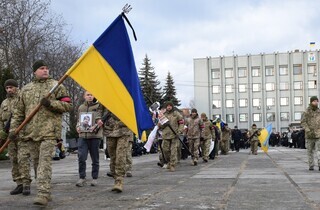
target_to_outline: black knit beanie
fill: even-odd
[[[316,100],[318,101],[318,97],[316,96],[312,96],[310,99],[310,103],[311,103]]]
[[[9,86],[18,87],[18,84],[16,80],[12,79],[9,79],[5,81],[4,86],[5,87]]]
[[[32,69],[33,67],[33,72],[34,72],[39,68],[43,66],[49,66],[45,63],[46,62],[42,60],[38,60],[33,64]]]

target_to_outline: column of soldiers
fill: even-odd
[[[24,86],[19,93],[17,81],[11,79],[6,81],[4,85],[7,92],[7,99],[2,102],[0,109],[0,138],[6,139],[7,135],[10,141],[9,148],[9,153],[12,163],[12,177],[17,186],[9,193],[13,195],[18,194],[29,195],[31,179],[30,170],[30,157],[33,161],[37,186],[37,194],[33,204],[47,205],[51,199],[51,180],[52,172],[51,161],[56,139],[60,139],[62,114],[69,111],[72,107],[71,100],[64,86],[60,85],[48,98],[44,96],[58,83],[49,77],[48,65],[42,60],[35,62],[33,66],[34,80]],[[169,101],[165,103],[165,111],[163,115],[169,120],[167,124],[158,124],[162,139],[162,149],[163,159],[166,160],[169,171],[174,172],[178,163],[179,135],[185,135],[191,152],[192,165],[196,166],[200,157],[199,152],[200,147],[203,162],[208,162],[211,142],[215,142],[214,154],[217,155],[220,146],[222,156],[228,154],[230,146],[230,139],[238,140],[239,133],[236,127],[233,133],[226,123],[222,128],[221,133],[214,124],[209,121],[205,113],[199,117],[196,109],[192,109],[189,117],[184,120],[182,115],[175,109],[173,103]],[[107,138],[107,146],[110,157],[110,174],[115,180],[112,191],[119,192],[123,191],[124,176],[132,177],[131,169],[132,161],[129,154],[133,148],[129,145],[133,138],[133,133],[113,114],[105,108],[105,113],[108,117],[105,121],[101,122],[102,114],[95,116],[95,122]],[[319,124],[320,114],[317,97],[311,97],[309,106],[303,116],[302,124],[306,132],[308,146],[309,164],[309,170],[313,170],[314,166],[313,159],[313,152],[315,147],[318,155],[318,165],[320,170],[319,144],[320,132]],[[248,134],[252,154],[257,155],[258,139],[260,132],[254,123]],[[40,102],[42,106],[35,115],[17,135],[15,131]],[[92,174],[94,180],[98,178],[99,168],[99,162],[97,158]],[[82,139],[89,139],[88,134],[96,131],[92,130],[83,134]],[[94,181],[90,184],[94,186],[98,183]],[[236,152],[240,148],[235,144]],[[8,134],[3,131],[7,129]]]
[[[35,170],[35,176],[37,183],[37,194],[34,200],[34,204],[46,206],[52,199],[51,194],[51,183],[52,169],[51,162],[55,147],[56,139],[61,139],[61,128],[62,114],[69,111],[72,107],[71,100],[64,86],[60,84],[53,93],[47,99],[46,97],[49,92],[58,82],[50,78],[48,65],[42,60],[38,60],[33,64],[34,80],[26,85],[19,91],[17,81],[10,79],[6,81],[4,85],[7,93],[7,97],[2,103],[0,109],[0,138],[4,140],[8,138],[10,141],[8,148],[10,157],[12,164],[12,177],[17,186],[9,193],[12,195],[21,194],[26,195],[30,195],[30,184],[32,180],[30,173],[30,158],[32,159]],[[132,160],[130,154],[132,147],[133,133],[114,115],[110,112],[108,118],[102,123],[101,118],[102,112],[98,111],[102,105],[92,102],[93,97],[89,97],[85,96],[87,99],[83,108],[79,107],[79,114],[86,112],[94,113],[94,121],[98,127],[99,134],[95,133],[97,130],[86,127],[87,131],[82,133],[79,129],[82,152],[78,154],[79,160],[79,173],[80,179],[76,185],[80,187],[85,185],[85,172],[87,155],[89,151],[93,162],[91,187],[97,185],[97,180],[99,172],[99,145],[101,138],[99,128],[101,127],[105,136],[107,137],[108,152],[110,155],[110,170],[115,180],[115,184],[111,191],[122,192],[124,175],[131,177]],[[40,109],[22,129],[17,135],[16,131],[17,129],[36,107],[40,103],[41,105]],[[85,94],[90,96],[90,93],[86,91]],[[105,116],[109,111],[105,109]]]
[[[174,107],[173,103],[171,101],[167,101],[164,106],[165,110],[163,115],[168,118],[169,122],[163,125],[159,122],[158,124],[160,132],[158,134],[158,138],[161,138],[161,142],[159,146],[159,160],[158,164],[160,167],[165,166],[169,171],[174,172],[176,167],[179,156],[178,151],[182,149],[179,148],[180,142],[178,138],[182,141],[181,134],[187,139],[188,148],[181,148],[185,151],[189,151],[192,159],[191,164],[195,166],[197,165],[200,157],[200,148],[202,158],[205,163],[210,159],[214,159],[210,157],[210,146],[216,141],[218,141],[220,133],[217,128],[207,117],[205,113],[202,113],[200,118],[196,109],[191,109],[191,114],[183,119],[183,116]],[[212,153],[215,153],[214,148]]]

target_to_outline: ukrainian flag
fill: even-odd
[[[65,74],[76,80],[75,81],[86,90],[92,93],[94,97],[114,114],[136,134],[141,136],[142,131],[154,127],[152,119],[143,97],[137,73],[131,46],[129,38],[122,15],[121,13],[113,22],[93,44],[76,62]]]
[[[310,42],[310,47],[314,47],[315,46],[315,42]]]
[[[261,149],[265,152],[267,153],[269,146],[269,141],[270,135],[272,131],[272,124],[270,124],[266,127],[264,128],[259,132],[261,133],[258,137],[259,140],[261,145]]]
[[[217,118],[212,122],[216,122],[216,126],[220,129],[218,130],[222,130],[223,126],[224,128],[225,122],[219,118]]]

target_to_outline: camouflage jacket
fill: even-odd
[[[257,128],[253,129],[252,129],[248,131],[247,136],[249,139],[252,135],[252,137],[250,141],[259,141],[258,137],[261,133],[260,132]]]
[[[61,138],[62,124],[62,114],[69,111],[72,108],[72,104],[63,100],[65,98],[69,98],[66,90],[63,85],[59,85],[55,91],[51,95],[49,99],[51,103],[48,108],[41,106],[39,110],[33,117],[24,127],[20,132],[19,135],[22,139],[31,139],[35,141]],[[13,114],[11,123],[10,132],[15,131],[18,127],[30,114],[40,102],[40,100],[46,96],[53,87],[57,84],[56,80],[50,78],[43,80],[35,79],[23,87],[20,92],[19,97],[16,108]]]
[[[314,111],[310,105],[303,114],[302,116],[301,123],[302,126],[305,130],[305,135],[307,139],[316,139],[320,138],[320,109],[318,108],[317,107]]]
[[[9,96],[1,103],[0,110],[0,130],[4,130],[5,127],[10,117],[13,113],[13,110],[16,106],[18,100],[18,96],[19,92],[16,93],[16,94]]]
[[[205,120],[203,120],[203,125],[204,125],[202,137],[205,139],[210,139],[215,140],[215,131],[212,123],[207,119]]]
[[[203,121],[197,116],[194,118],[190,117],[186,120],[185,124],[187,127],[187,138],[190,139],[196,139],[202,137]]]
[[[133,137],[133,132],[117,117],[112,113],[109,113],[110,115],[104,125],[104,129],[103,129],[105,137],[114,137],[131,136],[132,139]],[[109,110],[106,109],[105,114],[108,114]]]
[[[174,110],[170,111],[166,111],[164,114],[164,115],[167,119],[168,117],[169,123],[173,129],[176,133],[177,134],[182,134],[183,132],[183,117],[178,111]],[[176,136],[169,127],[165,124],[166,125],[162,125],[158,128],[162,131],[162,139],[175,139],[176,137]]]
[[[223,128],[221,132],[221,141],[229,141],[231,138],[231,129],[229,128]]]
[[[104,106],[97,102],[84,102],[83,104],[79,106],[78,111],[78,122],[77,127],[80,128],[81,128],[80,124],[81,120],[81,116],[91,114],[89,115],[93,118],[92,119],[90,123],[92,123],[90,131],[96,126],[97,126],[96,123],[102,116],[104,112]],[[96,138],[102,138],[103,136],[103,128],[100,128],[97,133],[91,132],[86,132],[82,129],[79,130],[81,130],[79,136],[79,137],[87,139]]]

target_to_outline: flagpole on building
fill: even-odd
[[[34,109],[24,120],[20,125],[14,132],[15,135],[18,135],[19,133],[24,127],[34,116],[40,109],[42,105],[39,103]],[[49,92],[44,98],[49,98],[51,95],[57,88],[68,76],[66,73],[64,76],[62,76],[58,82]],[[6,142],[4,144],[0,149],[0,153],[7,147],[10,142],[10,139],[7,138]]]

